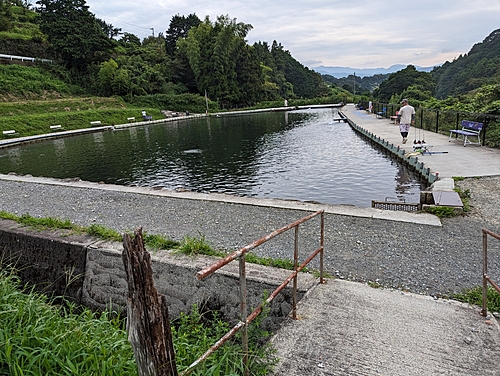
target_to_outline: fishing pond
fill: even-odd
[[[54,139],[18,146],[0,149],[0,174],[14,172],[18,174],[58,178],[79,178],[86,181],[132,186],[161,187],[168,189],[182,189],[206,193],[215,192],[249,197],[272,198],[371,207],[371,200],[407,202],[419,202],[420,192],[427,184],[416,174],[386,152],[355,132],[347,123],[333,120],[338,118],[337,108],[313,108],[301,110],[251,113],[192,118]]]

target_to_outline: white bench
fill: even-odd
[[[50,130],[57,130],[62,129],[62,126],[60,125],[52,125],[48,128],[50,128]]]
[[[131,122],[135,122],[135,117],[129,117],[128,116],[127,121]]]
[[[3,135],[11,136],[16,135],[16,131],[14,130],[5,130],[7,131],[3,131]]]
[[[474,121],[462,120],[461,125],[462,129],[451,130],[450,132],[449,143],[451,140],[453,135],[463,138],[464,148],[468,144],[472,144],[481,145],[480,134],[483,127],[483,123],[475,122]],[[478,142],[471,141],[468,137],[476,137]]]
[[[90,122],[91,126],[94,126],[101,125],[101,121],[92,121]]]

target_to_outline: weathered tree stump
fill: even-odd
[[[164,295],[157,293],[153,280],[150,254],[145,249],[142,234],[142,227],[135,231],[134,240],[127,234],[123,234],[123,243],[124,249],[122,255],[127,277],[128,290],[127,303],[127,326],[128,338],[133,348],[140,376],[177,376],[178,374],[175,362],[175,355],[166,299]]]

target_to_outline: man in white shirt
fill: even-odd
[[[414,107],[410,106],[407,99],[403,99],[401,102],[403,106],[399,110],[398,116],[400,116],[400,122],[399,127],[401,135],[403,139],[403,144],[407,142],[407,139],[411,124],[414,125],[415,119],[415,115],[416,113]]]

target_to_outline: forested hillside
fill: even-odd
[[[373,91],[379,87],[382,82],[386,80],[389,76],[389,74],[376,74],[372,76],[364,76],[362,77],[352,74],[342,78],[337,78],[331,75],[326,74],[322,74],[322,77],[325,82],[341,87],[346,90],[354,94],[363,95],[370,95]]]
[[[481,42],[474,45],[468,54],[461,55],[454,61],[445,63],[440,67],[436,68],[431,72],[436,82],[436,97],[440,99],[467,93],[484,85],[497,83],[500,76],[500,28],[494,31]]]
[[[445,62],[442,66],[434,68],[431,72],[419,72],[411,64],[404,69],[392,74],[375,89],[372,96],[376,101],[387,103],[399,103],[402,98],[409,98],[414,106],[449,110],[495,114],[500,114],[500,29],[492,32],[484,41],[473,46],[469,53],[461,56],[451,62]]]
[[[218,17],[214,22],[207,17],[202,21],[194,14],[185,16],[174,15],[164,31],[141,40],[133,34],[125,33],[93,15],[84,0],[38,0],[35,9],[22,0],[0,0],[0,53],[5,54],[50,58],[59,61],[58,65],[38,67],[54,78],[62,80],[70,88],[79,88],[77,92],[100,96],[120,96],[129,102],[145,95],[165,106],[171,98],[178,95],[206,96],[221,109],[245,107],[268,101],[321,98],[339,102],[347,98],[350,93],[338,88],[328,88],[319,74],[302,65],[278,41],[249,44],[244,39],[253,26],[233,19],[227,15]],[[22,98],[33,97],[36,93],[2,93],[4,100],[18,95]]]

